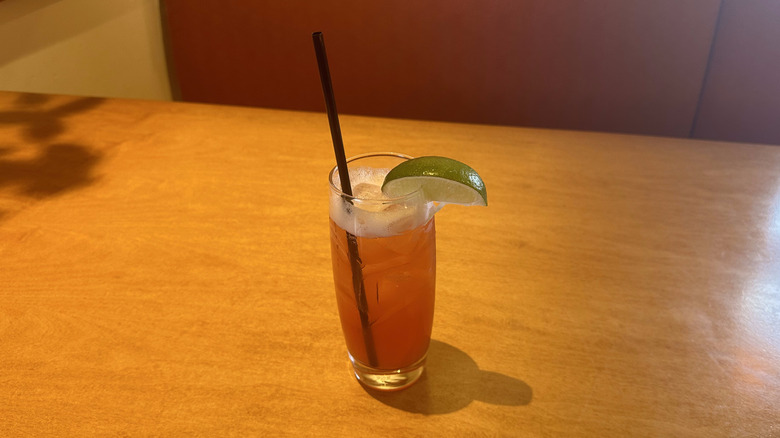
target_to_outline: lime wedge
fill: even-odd
[[[382,187],[382,192],[391,197],[401,196],[421,188],[424,196],[429,201],[450,204],[487,206],[487,195],[484,183],[476,171],[464,163],[449,158],[434,156],[426,156],[411,159],[396,166],[386,175]]]

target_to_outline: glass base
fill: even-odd
[[[349,357],[352,364],[354,373],[359,382],[369,388],[384,391],[394,391],[404,389],[410,386],[420,378],[424,370],[425,361],[427,355],[422,357],[419,361],[410,366],[394,370],[377,369],[363,364],[355,359],[350,353]]]

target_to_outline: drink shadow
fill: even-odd
[[[495,405],[512,406],[520,406],[529,404],[533,396],[532,388],[524,381],[491,371],[481,370],[473,359],[464,352],[444,342],[431,340],[425,371],[420,380],[407,389],[396,392],[381,392],[363,387],[372,397],[389,406],[409,412],[430,415],[446,414],[463,409],[475,400]]]

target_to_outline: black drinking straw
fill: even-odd
[[[326,106],[342,192],[352,197],[352,192],[344,147],[342,139],[332,84],[322,32],[314,32],[312,35]],[[369,365],[375,368],[378,364],[374,342],[368,316],[368,308],[356,236],[346,231],[353,284],[353,288],[359,313]]]

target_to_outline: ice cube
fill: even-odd
[[[417,218],[414,215],[410,214],[409,215],[397,216],[395,220],[387,224],[387,230],[390,235],[398,235],[415,227]]]
[[[354,197],[364,199],[370,199],[383,200],[388,198],[381,192],[381,186],[369,183],[362,182],[355,185],[352,190]]]

